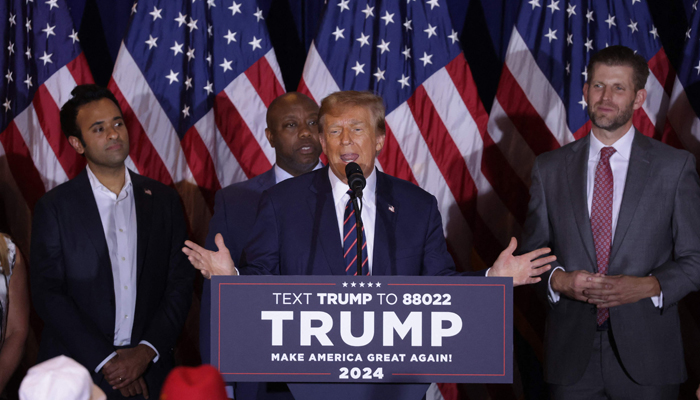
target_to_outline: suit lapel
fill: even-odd
[[[111,262],[101,219],[95,198],[89,180],[86,167],[75,179],[74,183],[77,187],[75,191],[75,200],[73,204],[76,210],[75,215],[81,215],[85,217],[79,218],[84,228],[84,232],[95,248],[100,260],[104,262],[111,267]],[[112,272],[110,268],[108,276],[112,277]]]
[[[595,249],[588,210],[587,201],[587,185],[588,163],[590,143],[590,137],[586,136],[571,146],[571,150],[567,156],[567,172],[571,203],[575,220],[585,249],[591,262],[589,270],[595,273],[596,260]]]
[[[332,190],[328,176],[328,166],[315,174],[314,178],[309,188],[310,190],[307,200],[314,223],[312,235],[312,248],[314,247],[313,238],[318,238],[323,251],[325,255],[330,274],[337,275],[345,275],[344,267],[343,250],[340,241],[340,235],[333,197]]]
[[[372,275],[394,275],[396,272],[387,271],[387,267],[391,265],[390,249],[396,250],[395,226],[397,214],[401,210],[393,196],[393,190],[389,181],[383,173],[376,170],[377,176],[376,203],[376,213],[373,252]]]
[[[261,192],[270,188],[276,184],[276,177],[274,169],[274,165],[270,170],[262,174],[261,179],[258,180],[258,188]]]
[[[129,171],[132,181],[135,205],[137,225],[137,283],[142,274],[150,231],[153,200],[153,195],[150,188],[146,187],[143,178],[139,175]]]
[[[648,150],[651,146],[648,138],[635,130],[635,135],[632,147],[622,201],[619,212],[609,262],[611,266],[628,229],[646,184],[651,164],[651,158]]]

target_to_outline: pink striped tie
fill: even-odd
[[[598,273],[607,274],[608,270],[609,259],[612,242],[612,211],[614,182],[609,160],[616,150],[612,147],[603,147],[601,151],[600,159],[596,168],[594,188],[591,211],[591,226],[594,239]],[[597,322],[600,327],[609,317],[609,308],[599,308],[597,311]]]

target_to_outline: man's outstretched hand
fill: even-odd
[[[238,275],[230,253],[224,242],[222,235],[219,232],[215,237],[215,243],[218,249],[216,252],[208,250],[189,240],[185,241],[185,246],[182,250],[187,256],[192,265],[201,272],[205,278],[210,279],[212,275]]]
[[[502,251],[489,272],[489,277],[512,277],[514,286],[517,286],[536,283],[541,280],[540,275],[550,270],[551,266],[548,264],[556,260],[556,256],[552,255],[545,257],[541,257],[551,252],[550,248],[543,248],[518,256],[512,256],[517,247],[517,240],[513,237],[506,249]]]

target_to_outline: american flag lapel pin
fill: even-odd
[[[151,190],[147,189],[144,189],[144,192],[148,195],[152,195],[152,194]]]
[[[389,205],[388,208],[389,211],[393,213],[395,212],[395,209],[393,205]]]

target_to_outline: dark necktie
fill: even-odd
[[[612,242],[612,218],[613,196],[613,176],[609,160],[616,150],[612,147],[603,147],[601,151],[600,159],[596,167],[594,188],[591,211],[591,225],[595,246],[598,273],[607,274],[608,270],[609,259]],[[597,322],[599,326],[609,319],[609,308],[599,308],[597,311]]]
[[[343,247],[346,275],[357,275],[357,236],[355,210],[351,199],[348,200],[345,209],[344,217],[343,240]],[[363,227],[362,244],[362,273],[365,275],[369,275],[369,269],[367,265],[367,244]],[[352,196],[352,190],[350,190],[346,193]]]

